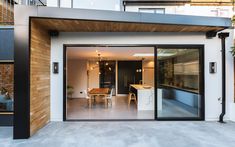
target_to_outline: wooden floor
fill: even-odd
[[[97,98],[95,104],[93,102],[92,108],[88,108],[87,100],[82,98],[72,98],[68,99],[67,104],[67,119],[69,120],[84,119],[89,119],[93,120],[98,119],[154,119],[154,111],[137,111],[136,103],[132,102],[131,103],[130,107],[128,107],[128,105],[127,96],[113,96],[112,101],[112,107],[110,104],[107,109],[107,107],[105,107],[104,102],[101,98]]]

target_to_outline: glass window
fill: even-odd
[[[120,11],[120,0],[75,0],[71,1],[73,2],[73,8],[78,8],[89,9],[106,10]]]
[[[14,64],[12,63],[0,63],[0,112],[6,112],[13,111],[13,105],[14,93],[13,89],[14,85]]]
[[[186,118],[188,117],[193,118],[197,118],[201,117],[201,110],[202,112],[201,103],[201,96],[200,85],[202,84],[200,72],[200,58],[199,49],[189,49],[185,48],[179,49],[159,48],[157,51],[157,62],[158,68],[157,66],[158,74],[157,88],[158,94],[158,118]]]
[[[39,0],[29,0],[27,1],[28,5],[32,5],[32,6],[42,6],[42,5],[47,5],[47,2],[48,0],[41,0],[40,2]],[[23,3],[20,1],[20,3],[19,3],[20,4],[20,3]],[[48,1],[51,1],[51,0]],[[52,0],[52,1],[54,1]]]
[[[72,3],[71,0],[60,0],[60,7],[69,8],[71,8]]]
[[[58,7],[58,0],[47,0],[47,6],[52,7]]]
[[[215,16],[217,16],[220,17],[218,16],[223,17],[229,17],[229,10],[227,9],[222,9],[218,8],[214,10],[211,10],[212,15]]]
[[[155,8],[155,13],[161,14],[165,14],[165,9],[163,8],[157,8],[156,10]]]
[[[165,8],[139,8],[139,12],[146,13],[154,13],[161,14],[165,14]]]

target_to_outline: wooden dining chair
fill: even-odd
[[[91,88],[87,88],[87,92],[90,93],[88,92],[92,89]]]
[[[91,109],[92,103],[92,99],[88,94],[87,90],[82,91],[84,92],[84,95],[87,100],[88,104],[88,105]]]
[[[137,99],[135,93],[129,92],[128,97],[128,107],[130,107],[130,104],[132,100],[134,100],[136,105],[137,103]]]

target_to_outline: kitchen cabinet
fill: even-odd
[[[191,61],[193,62],[182,63],[178,63],[174,64],[174,74],[177,75],[198,75],[199,73],[199,62],[197,61]]]

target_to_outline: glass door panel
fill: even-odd
[[[177,118],[175,119],[193,118],[191,119],[197,118],[197,119],[202,117],[202,92],[203,86],[202,88],[203,81],[201,76],[203,76],[201,70],[200,71],[202,65],[201,60],[201,55],[202,49],[198,48],[186,47],[176,47],[170,46],[172,47],[159,47],[157,50],[157,105],[157,118]]]

